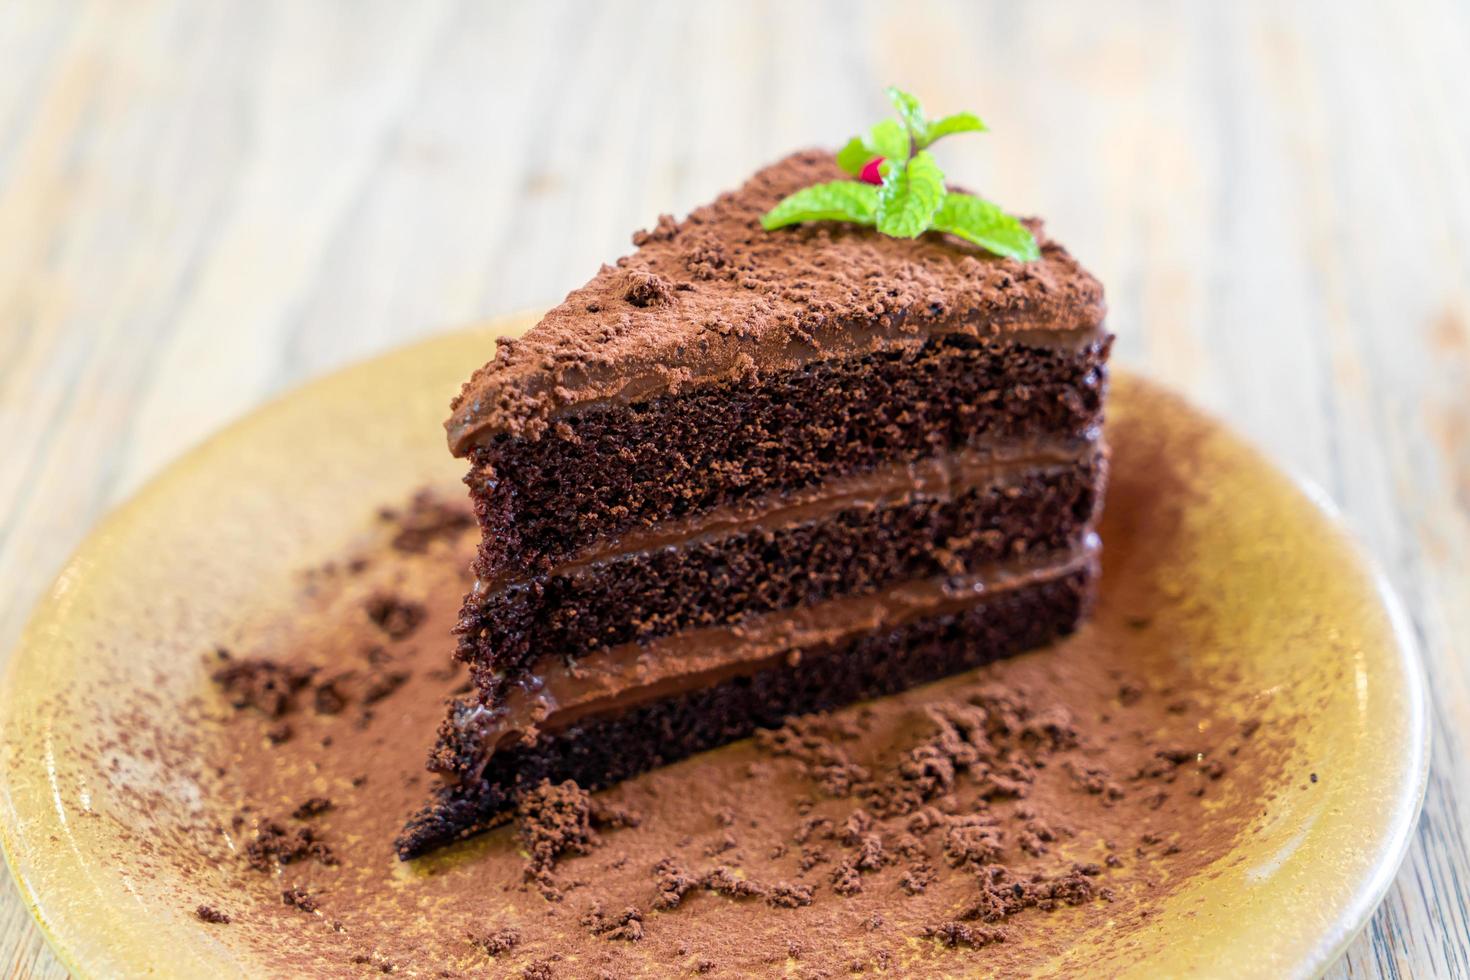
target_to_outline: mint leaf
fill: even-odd
[[[927,120],[917,98],[891,85],[886,91],[898,114],[912,135],[916,149],[924,149],[944,136],[965,132],[979,132],[987,130],[984,124],[975,114],[965,112],[952,114],[933,121]]]
[[[786,197],[761,218],[762,227],[768,231],[796,223],[818,221],[844,221],[867,225],[874,225],[878,208],[879,187],[856,181],[837,180],[804,188]]]
[[[918,99],[912,95],[894,86],[890,86],[885,90],[899,116],[917,143],[926,131],[928,125]]]
[[[944,136],[965,132],[984,132],[987,128],[984,123],[972,113],[964,112],[945,116],[938,120],[927,123],[918,144],[922,149]]]
[[[935,230],[949,233],[978,245],[995,254],[1023,262],[1036,260],[1041,256],[1033,234],[1016,219],[1002,211],[996,204],[974,196],[955,192],[947,194],[933,216],[931,227]]]
[[[877,195],[877,228],[881,233],[895,237],[914,238],[928,229],[945,196],[944,176],[933,157],[926,151],[921,151],[905,164],[894,161]]]
[[[859,175],[866,164],[875,155],[865,145],[862,137],[853,137],[848,142],[836,155],[836,161],[841,168],[854,176]]]
[[[886,119],[871,127],[864,139],[864,144],[873,156],[880,156],[890,160],[901,161],[908,159],[910,152],[910,135],[903,125],[892,119]]]

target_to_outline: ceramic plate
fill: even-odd
[[[212,976],[282,972],[271,951],[199,922],[187,897],[198,881],[177,847],[141,848],[127,833],[140,798],[155,800],[151,817],[181,840],[228,821],[208,794],[168,758],[190,750],[189,710],[209,687],[200,653],[247,615],[289,603],[294,574],[339,553],[377,502],[401,499],[425,483],[454,486],[462,466],[446,454],[439,427],[449,396],[490,350],[492,336],[526,328],[520,318],[420,344],[330,376],[267,406],[194,450],[101,524],[68,565],[33,617],[11,662],[2,702],[0,813],[6,857],[36,918],[63,961],[80,976],[144,975]],[[1146,576],[1202,626],[1181,633],[1176,656],[1225,669],[1232,695],[1290,721],[1292,738],[1275,774],[1261,785],[1258,816],[1218,862],[1166,893],[1122,952],[1091,960],[1088,936],[1049,966],[1059,973],[1106,962],[1106,972],[1143,975],[1304,976],[1324,970],[1369,917],[1402,860],[1422,796],[1427,766],[1427,721],[1421,672],[1400,608],[1319,495],[1285,476],[1214,421],[1148,382],[1117,372],[1108,413],[1115,468],[1106,521],[1104,577]],[[103,772],[84,746],[132,744],[120,762]],[[158,743],[139,748],[128,735],[160,731]],[[1186,488],[1188,501],[1159,498]],[[1306,772],[1322,776],[1308,792]]]

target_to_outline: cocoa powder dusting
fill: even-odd
[[[569,782],[529,785],[503,827],[400,867],[390,842],[432,785],[423,758],[447,697],[461,682],[442,643],[457,615],[463,569],[476,543],[468,522],[428,511],[427,498],[392,510],[360,555],[305,576],[300,606],[261,626],[212,668],[225,712],[220,737],[206,751],[228,809],[223,828],[235,847],[209,857],[230,875],[231,937],[276,952],[282,972],[389,970],[414,975],[594,976],[832,976],[884,969],[899,975],[1020,972],[1091,935],[1125,959],[1129,934],[1163,895],[1222,855],[1255,813],[1271,728],[1257,717],[1237,718],[1206,678],[1191,677],[1166,655],[1161,614],[1139,626],[1138,611],[1168,604],[1130,579],[1106,576],[1094,624],[1064,643],[891,698],[793,719],[754,738],[592,794]],[[294,737],[272,747],[266,731],[287,720]],[[413,629],[401,629],[401,609],[416,605]]]
[[[873,324],[882,344],[911,339],[920,329],[1003,331],[1019,328],[1064,332],[1097,327],[1104,315],[1103,287],[1033,220],[1028,220],[1041,248],[1041,259],[1027,264],[999,258],[951,236],[930,233],[913,240],[893,238],[853,225],[821,221],[772,233],[761,230],[759,216],[792,190],[844,176],[829,152],[814,150],[795,153],[759,171],[739,189],[722,195],[680,221],[663,215],[654,229],[633,235],[636,252],[604,268],[522,337],[498,341],[494,358],[474,373],[453,402],[454,416],[446,424],[452,451],[462,456],[476,440],[492,434],[537,435],[556,422],[557,411],[619,395],[632,378],[652,391],[672,391],[689,382],[795,367],[808,355],[841,352],[851,345],[855,324]]]

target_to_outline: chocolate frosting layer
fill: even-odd
[[[688,517],[674,519],[652,527],[640,527],[595,543],[571,559],[556,565],[540,576],[506,575],[494,580],[476,578],[469,593],[476,599],[553,575],[574,576],[611,562],[669,548],[679,548],[753,531],[769,531],[833,515],[847,509],[892,506],[924,496],[952,497],[995,480],[1012,479],[1047,467],[1079,466],[1105,452],[1098,431],[1087,440],[1037,439],[980,449],[967,448],[911,461],[902,461],[872,470],[831,479],[819,484],[729,504]]]
[[[957,611],[990,594],[1062,576],[1099,559],[1100,544],[1096,533],[1089,533],[1075,550],[1007,561],[971,575],[904,582],[876,594],[838,598],[816,605],[754,617],[742,623],[678,633],[644,644],[628,643],[556,667],[512,690],[501,705],[492,708],[467,699],[452,707],[455,724],[474,732],[487,757],[511,739],[534,739],[538,731],[560,729],[585,718],[756,671],[810,647],[901,625],[918,617]]]
[[[634,401],[695,384],[790,369],[817,359],[861,354],[947,331],[989,336],[1024,332],[1029,338],[1096,332],[1104,318],[1103,288],[1060,245],[1046,237],[1039,221],[1028,221],[1042,248],[1039,261],[1024,264],[994,256],[951,236],[932,233],[915,240],[891,238],[860,227],[824,222],[766,233],[758,218],[786,194],[810,184],[844,177],[829,152],[798,152],[756,173],[744,186],[694,211],[682,222],[662,215],[654,229],[634,234],[637,251],[604,268],[521,338],[499,340],[494,358],[472,376],[455,399],[446,425],[450,448],[458,456],[497,434],[536,437],[561,414],[611,401]]]

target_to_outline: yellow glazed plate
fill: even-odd
[[[490,352],[494,336],[524,330],[525,317],[425,342],[323,379],[262,409],[191,452],[101,524],[70,562],[32,619],[12,660],[0,707],[0,817],[5,854],[33,913],[62,960],[80,976],[211,976],[280,974],[271,952],[199,923],[188,901],[199,873],[172,856],[188,848],[123,845],[123,827],[140,796],[167,801],[181,841],[228,820],[199,785],[166,760],[191,744],[182,718],[208,687],[201,653],[249,612],[289,604],[294,572],[340,554],[377,502],[402,499],[424,484],[454,485],[462,467],[445,452],[439,427],[451,393]],[[1120,954],[1090,957],[1087,941],[1037,969],[1074,976],[1084,965],[1111,975],[1311,976],[1327,967],[1369,917],[1402,860],[1420,804],[1427,768],[1427,719],[1420,667],[1399,606],[1319,496],[1283,475],[1222,427],[1155,385],[1118,373],[1107,422],[1115,456],[1104,575],[1156,578],[1204,631],[1181,639],[1178,656],[1227,665],[1233,696],[1290,722],[1293,737],[1279,776],[1262,790],[1259,815],[1225,858],[1165,896]],[[1150,515],[1170,510],[1155,497],[1171,486],[1190,490],[1167,533],[1149,526]],[[106,771],[84,761],[97,743],[124,747]],[[1308,792],[1300,784],[1307,771],[1323,776]]]

